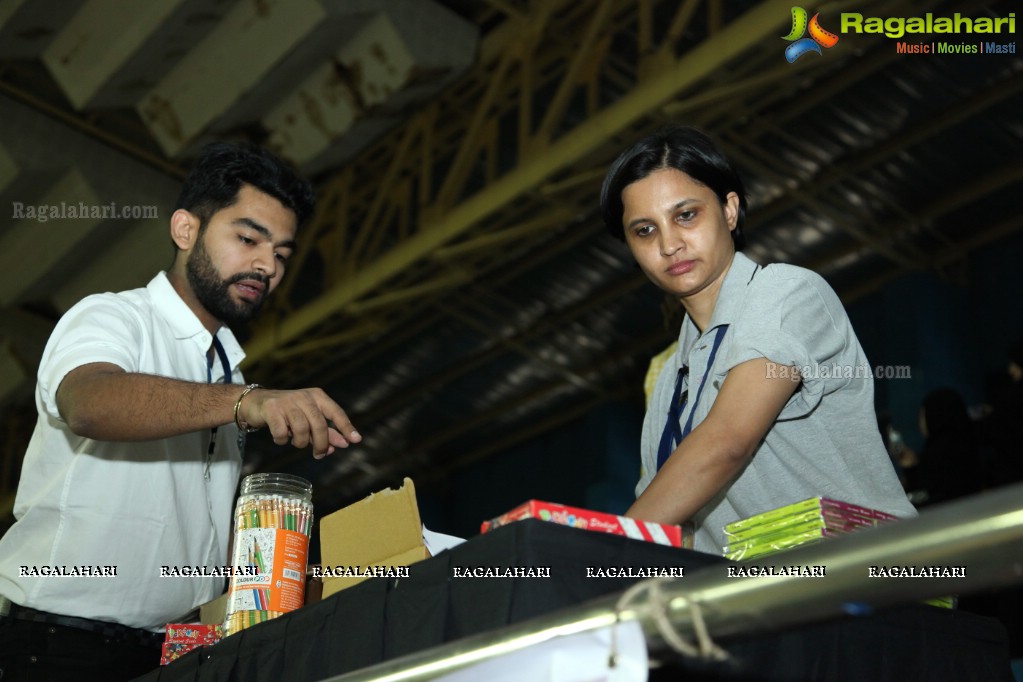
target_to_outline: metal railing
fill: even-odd
[[[1023,582],[1023,484],[991,491],[925,511],[919,518],[901,521],[758,560],[705,568],[689,576],[661,585],[661,599],[651,600],[648,595],[619,610],[620,593],[497,630],[486,632],[328,679],[326,682],[384,681],[388,682],[428,680],[556,637],[605,628],[619,621],[639,620],[652,653],[664,651],[667,645],[656,624],[655,611],[662,610],[679,636],[692,636],[695,607],[712,637],[747,635],[847,615],[864,615],[883,608],[950,594],[960,594]],[[767,567],[812,566],[825,567],[822,577],[778,576],[729,577],[728,567]],[[938,573],[932,577],[884,577],[893,567]]]

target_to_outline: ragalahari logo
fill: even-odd
[[[785,55],[788,62],[792,63],[808,52],[815,52],[822,55],[821,47],[830,48],[837,44],[839,37],[821,27],[819,21],[819,12],[807,22],[808,14],[802,7],[792,7],[792,27],[790,33],[782,39],[792,42],[785,50]],[[803,37],[808,30],[810,37]]]

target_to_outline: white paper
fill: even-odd
[[[444,682],[520,682],[525,679],[534,682],[645,682],[648,678],[648,660],[645,640],[640,625],[634,620],[598,630],[555,638],[513,653],[507,654],[434,679]],[[610,667],[611,627],[617,628],[617,654],[614,668]]]
[[[431,556],[435,556],[444,550],[452,548],[464,542],[464,539],[428,530],[424,524],[423,529],[423,542]]]

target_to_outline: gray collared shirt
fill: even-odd
[[[818,495],[878,509],[904,518],[917,515],[905,495],[878,432],[873,400],[873,372],[857,339],[842,304],[828,284],[817,273],[791,265],[775,264],[762,268],[740,252],[736,253],[722,285],[709,326],[701,333],[688,316],[684,319],[676,352],[668,359],[659,377],[644,422],[642,438],[642,475],[636,489],[637,496],[645,490],[655,475],[658,448],[680,368],[687,366],[689,398],[681,418],[683,425],[693,415],[693,429],[707,416],[730,369],[751,359],[767,358],[769,371],[782,376],[795,366],[803,376],[800,384],[740,475],[697,513],[695,549],[719,555],[727,542],[722,527],[730,522]],[[720,325],[728,326],[698,403],[695,395],[707,370],[715,334]]]

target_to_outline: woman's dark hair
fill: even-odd
[[[711,189],[723,204],[729,192],[736,192],[739,198],[739,208],[736,227],[731,233],[736,251],[742,250],[746,244],[742,230],[747,206],[745,190],[740,176],[724,153],[702,132],[692,127],[672,126],[662,129],[640,140],[620,155],[611,166],[603,183],[600,199],[601,215],[609,232],[613,237],[624,240],[622,191],[629,185],[648,176],[655,171],[671,167],[684,173],[697,182]]]
[[[311,215],[316,200],[310,184],[299,177],[291,167],[266,149],[250,143],[234,144],[219,142],[204,147],[196,164],[187,176],[174,209],[185,209],[200,218],[201,229],[205,229],[207,222],[216,212],[233,205],[243,184],[248,184],[278,200],[295,214],[297,225],[301,226]]]

